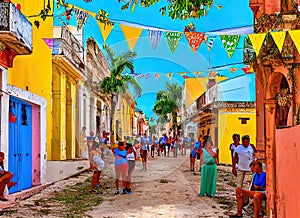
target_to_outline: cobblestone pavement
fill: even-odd
[[[215,198],[203,197],[198,197],[200,182],[199,172],[195,173],[189,170],[189,160],[188,156],[179,155],[178,158],[171,157],[157,157],[148,160],[147,171],[141,171],[141,162],[138,160],[132,180],[132,187],[133,193],[128,195],[114,195],[115,190],[113,180],[113,157],[109,151],[106,158],[106,168],[102,176],[102,182],[107,184],[108,189],[103,190],[99,196],[101,203],[82,214],[78,216],[81,217],[158,217],[228,217],[228,212],[234,213],[236,210],[234,187],[236,183],[235,178],[231,173],[231,167],[227,166],[218,166],[218,173],[217,192]],[[15,213],[4,213],[1,217],[79,217],[74,215],[64,213],[65,207],[62,203],[58,204],[39,205],[37,202],[42,200],[44,202],[54,194],[52,193],[63,192],[64,187],[74,185],[85,181],[91,177],[91,171],[81,173],[79,176],[74,177],[58,182],[35,195],[25,200],[15,202],[12,208],[8,209],[15,210]],[[46,206],[47,213],[42,213]],[[252,217],[244,213],[244,217]],[[200,171],[198,167],[195,171]],[[199,162],[195,163],[199,166]]]

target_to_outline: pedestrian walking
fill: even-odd
[[[254,157],[256,150],[255,146],[252,144],[250,144],[250,139],[249,135],[244,135],[242,138],[242,145],[239,146],[235,148],[233,156],[232,172],[237,178],[237,187],[243,188],[244,179],[247,183],[251,184],[250,183],[251,179],[251,174],[250,165],[254,159],[256,157]]]
[[[153,135],[152,139],[151,148],[150,147],[151,151],[151,155],[150,153],[151,158],[154,158],[155,154],[155,150],[156,146],[155,138]]]
[[[202,166],[201,173],[200,193],[199,194],[200,197],[206,195],[210,197],[214,197],[216,192],[217,171],[217,166],[216,161],[217,155],[218,154],[213,151],[213,142],[209,139],[204,142],[204,144],[203,151],[201,155]]]
[[[97,193],[97,191],[93,188],[98,187],[105,187],[100,184],[100,179],[101,173],[105,165],[104,161],[104,157],[102,152],[100,149],[99,143],[98,142],[94,142],[91,148],[90,155],[89,154],[90,158],[89,160],[90,162],[90,167],[93,171],[92,179],[91,182],[90,193]]]
[[[80,133],[80,137],[79,150],[79,157],[86,159],[88,158],[88,148],[87,141],[86,128],[84,127],[82,127],[82,129]]]
[[[141,154],[142,162],[142,167],[141,171],[142,170],[146,171],[147,169],[146,165],[147,161],[148,150],[146,141],[144,140],[140,140],[142,141],[142,145],[140,150]]]
[[[115,162],[115,171],[116,177],[115,181],[116,189],[115,194],[120,194],[119,185],[119,181],[121,175],[122,181],[123,194],[126,194],[126,179],[128,168],[128,163],[126,158],[127,152],[125,149],[125,147],[124,142],[120,141],[118,142],[118,146],[115,150],[114,148]]]
[[[196,149],[195,147],[191,149],[190,156],[190,171],[195,171],[195,163],[197,152],[197,147]]]
[[[233,143],[230,144],[229,149],[231,151],[231,155],[232,163],[233,165],[233,156],[235,148],[239,146],[240,144],[240,135],[235,133],[235,134],[232,135]]]
[[[177,137],[175,137],[173,145],[173,157],[177,158],[178,154],[178,147],[179,141]]]
[[[91,130],[88,137],[87,135],[87,141],[88,153],[89,153],[95,140],[94,132],[92,131]]]
[[[133,147],[132,143],[128,142],[127,144],[126,142],[126,148],[127,152],[126,157],[128,164],[128,169],[126,181],[126,187],[125,192],[126,194],[130,194],[132,193],[131,188],[131,179],[136,163],[135,164],[136,158],[136,152],[134,146]]]

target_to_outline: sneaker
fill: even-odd
[[[123,194],[127,194],[127,189],[123,189]]]
[[[125,189],[125,191],[123,191],[123,194],[129,194],[133,193],[129,190]]]
[[[115,196],[116,195],[120,194],[119,190],[116,190],[115,192]]]
[[[201,194],[198,194],[199,197],[203,197],[205,195]]]

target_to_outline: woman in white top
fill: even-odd
[[[127,153],[126,157],[128,164],[128,169],[126,181],[126,187],[125,192],[126,194],[130,194],[131,192],[131,178],[133,173],[134,167],[135,169],[136,152],[135,147],[130,143],[126,143],[126,147]]]

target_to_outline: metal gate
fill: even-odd
[[[8,167],[10,172],[13,172],[14,175],[12,181],[17,182],[15,186],[10,189],[9,193],[13,193],[19,191],[30,188],[32,185],[32,107],[27,103],[17,99],[11,96],[9,103],[9,165]]]

